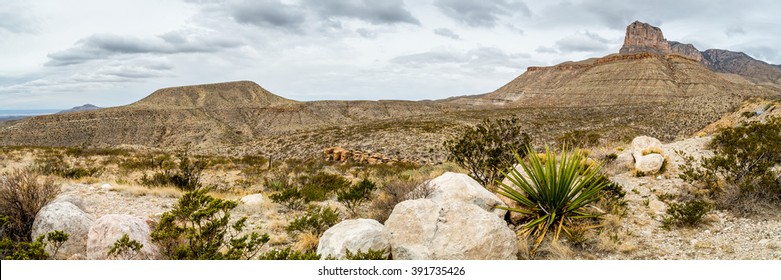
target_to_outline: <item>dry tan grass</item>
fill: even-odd
[[[294,244],[293,249],[303,252],[315,251],[317,249],[319,242],[319,236],[312,233],[305,233],[298,235],[298,241]]]
[[[117,192],[130,194],[136,196],[152,196],[168,198],[178,198],[182,196],[183,192],[179,189],[175,187],[155,187],[153,188],[135,185],[119,184],[116,183],[108,190]]]

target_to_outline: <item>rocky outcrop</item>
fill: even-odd
[[[619,51],[620,54],[626,54],[644,52],[667,54],[671,53],[670,45],[664,37],[661,29],[646,23],[636,21],[627,26],[625,39],[623,47]]]
[[[60,259],[65,259],[69,258],[73,255],[85,253],[87,245],[88,233],[95,220],[93,216],[85,212],[80,208],[74,204],[64,199],[57,200],[43,207],[38,213],[33,224],[31,238],[35,239],[39,236],[57,230],[62,231],[69,235],[68,241],[65,242],[54,257]],[[52,248],[47,246],[46,250],[49,254],[53,254]]]
[[[323,149],[324,159],[329,161],[344,162],[351,161],[359,163],[376,164],[398,162],[400,159],[389,157],[381,153],[357,150],[350,150],[340,147],[332,147]]]
[[[111,214],[103,216],[97,220],[89,230],[86,249],[87,255],[87,259],[95,260],[116,259],[132,259],[143,260],[160,259],[158,247],[150,240],[151,229],[144,220],[130,215],[121,215]],[[134,240],[143,245],[138,253],[129,252],[125,255],[113,256],[109,256],[108,253],[111,249],[116,241],[122,238],[124,234],[127,234],[130,240]]]
[[[486,211],[494,213],[499,217],[504,217],[507,211],[495,208],[498,206],[507,206],[497,196],[486,189],[472,178],[465,174],[450,172],[446,173],[430,181],[429,186],[434,190],[427,198],[438,203],[444,203],[448,201],[457,201],[474,204]]]
[[[390,254],[390,243],[388,233],[384,231],[384,226],[375,220],[369,219],[355,219],[351,220],[345,220],[326,230],[320,239],[316,252],[324,258],[328,258],[345,259],[347,249],[352,253],[384,250],[386,254]]]
[[[385,230],[390,236],[391,251],[394,259],[403,260],[429,259],[436,260],[475,260],[498,259],[516,259],[517,247],[517,242],[515,234],[506,224],[493,213],[486,211],[474,204],[455,201],[451,201],[441,204],[428,199],[402,201],[395,208],[385,224]]]
[[[702,61],[703,57],[701,53],[694,45],[690,44],[685,44],[674,41],[669,42],[672,53],[678,54],[688,58],[690,58],[698,62]]]

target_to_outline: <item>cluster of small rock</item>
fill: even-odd
[[[400,161],[395,158],[391,158],[381,153],[376,153],[357,150],[348,150],[341,147],[332,147],[324,149],[324,156],[325,160],[340,162],[344,162],[351,160],[359,163],[378,164],[382,163],[395,162]]]

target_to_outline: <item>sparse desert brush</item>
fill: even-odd
[[[16,169],[4,174],[0,178],[0,215],[8,217],[8,222],[3,234],[16,241],[31,241],[32,226],[36,216],[42,207],[54,199],[60,192],[60,186],[48,178],[43,178],[33,169],[28,168],[26,169]]]
[[[768,118],[765,122],[752,121],[740,126],[722,129],[713,138],[710,145],[714,150],[714,155],[707,158],[703,157],[697,162],[692,156],[684,156],[685,164],[681,166],[681,179],[700,187],[709,189],[720,197],[717,199],[719,206],[744,211],[752,211],[754,202],[767,203],[777,203],[781,201],[781,172],[777,167],[781,162],[781,117]]]
[[[682,203],[672,202],[668,205],[667,215],[662,222],[664,228],[669,229],[674,226],[687,226],[691,227],[696,226],[704,222],[705,215],[709,213],[712,208],[711,204],[702,199],[693,199]]]
[[[566,133],[557,139],[557,144],[561,147],[580,147],[584,148],[591,147],[599,146],[602,135],[594,131],[574,130]]]
[[[354,184],[353,184],[348,188],[337,191],[337,200],[346,206],[354,217],[358,208],[366,201],[368,201],[373,191],[377,188],[375,183],[368,179],[364,179],[359,182]]]
[[[482,185],[490,188],[503,179],[502,169],[513,160],[513,152],[521,153],[521,156],[528,151],[526,147],[530,144],[530,137],[522,129],[520,120],[514,116],[510,119],[485,120],[473,128],[467,129],[460,136],[445,141],[444,146],[448,153],[448,160],[457,163],[469,171],[470,175]]]
[[[319,237],[329,228],[340,221],[340,215],[337,210],[329,207],[323,207],[311,206],[305,214],[291,221],[285,229],[289,234],[298,235],[308,233]]]
[[[230,211],[237,206],[237,202],[224,200],[212,197],[207,194],[208,190],[199,188],[193,191],[185,193],[171,211],[163,213],[159,222],[151,234],[152,241],[158,244],[162,254],[167,258],[180,260],[193,259],[250,259],[257,255],[262,247],[269,241],[269,236],[265,234],[261,235],[257,232],[253,232],[247,235],[238,235],[246,226],[247,217],[243,217],[230,224]]]

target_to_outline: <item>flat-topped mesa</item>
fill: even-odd
[[[626,54],[642,52],[647,52],[664,54],[668,54],[672,52],[670,45],[663,35],[661,29],[646,23],[636,21],[627,26],[625,39],[623,47],[619,51],[620,54]]]

